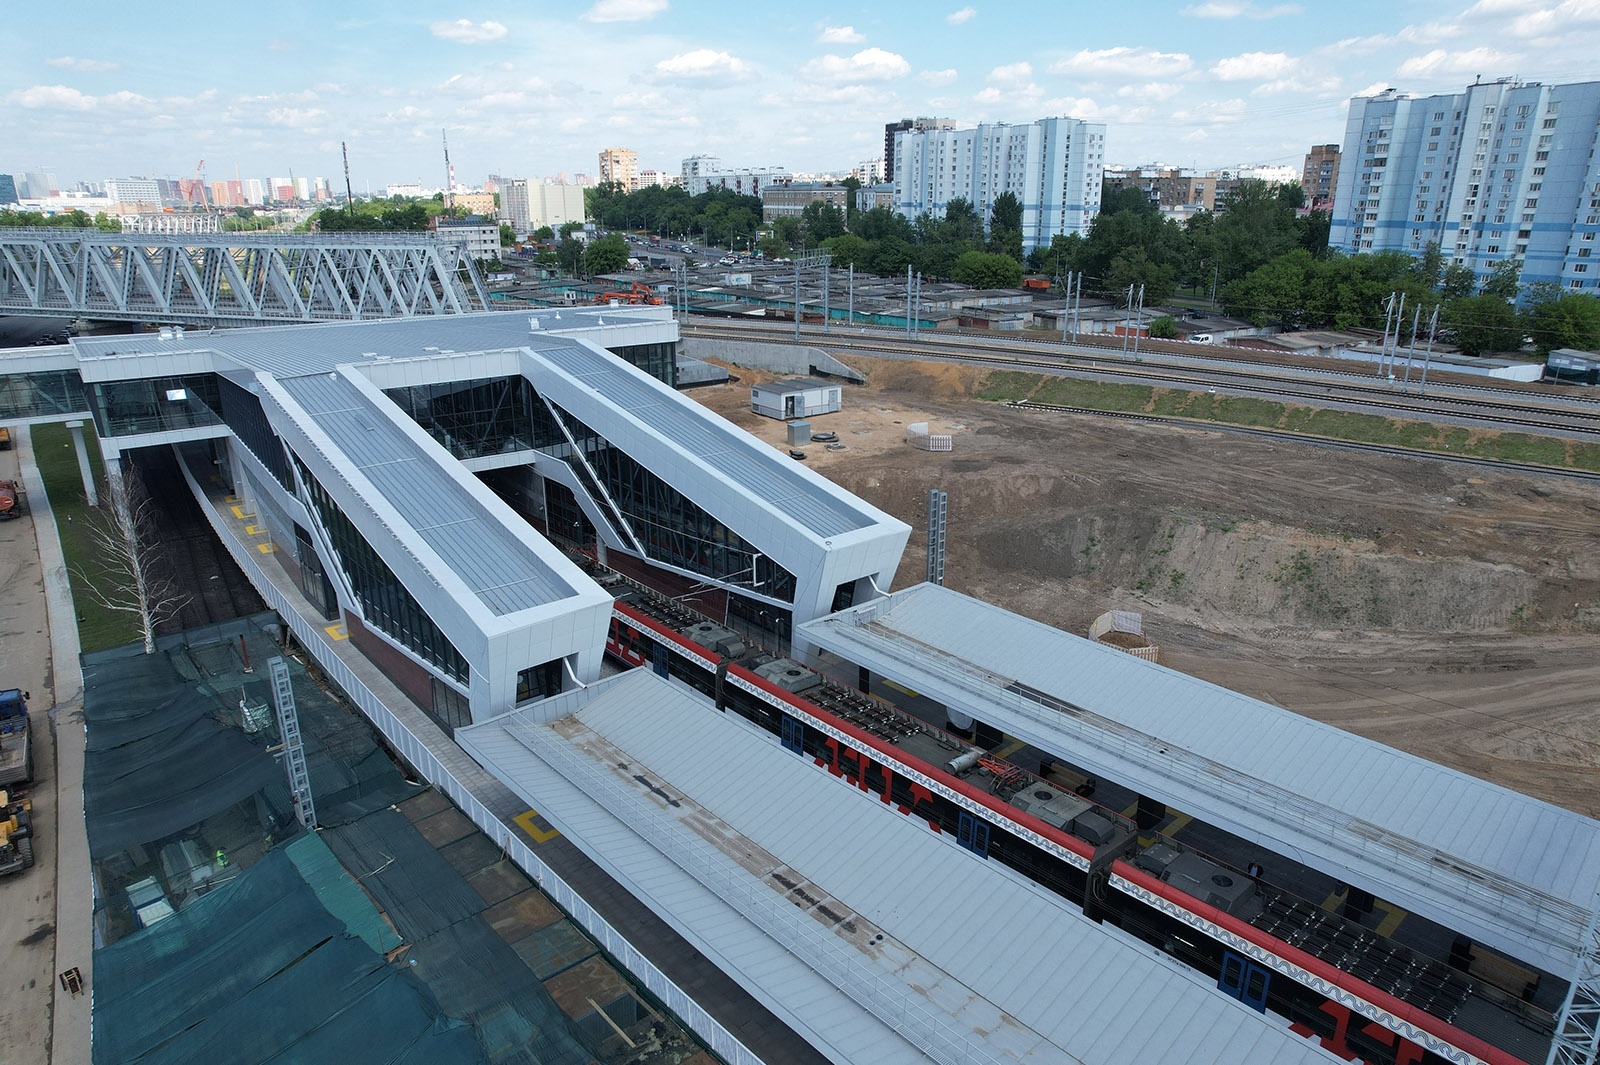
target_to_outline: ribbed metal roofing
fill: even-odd
[[[393,410],[380,410],[355,384],[339,373],[284,379],[280,385],[342,453],[341,457],[370,482],[384,500],[408,518],[409,525],[493,614],[502,615],[563,600],[574,593],[539,557],[530,541],[524,541],[491,513],[456,476],[403,430]]]
[[[1200,818],[1362,885],[1449,928],[1557,973],[1569,973],[1600,881],[1600,822],[944,589],[927,583],[796,628],[823,648]]]
[[[622,410],[734,484],[750,490],[796,524],[824,538],[879,525],[877,521],[850,504],[847,498],[822,479],[813,479],[776,451],[752,446],[749,436],[691,403],[681,401],[671,391],[614,360],[596,358],[590,350],[579,345],[544,342],[535,345],[536,355],[573,379],[597,391],[610,404]]]
[[[739,974],[759,997],[777,999],[813,1032],[825,1033],[837,1060],[874,1063],[906,1060],[1123,1063],[1292,1063],[1330,1060],[1317,1046],[1217,991],[1213,983],[1117,931],[1091,922],[1072,903],[977,856],[784,749],[737,717],[716,713],[703,697],[639,669],[601,686],[581,713],[541,725],[530,713],[509,715],[456,733],[477,758],[524,795],[539,790],[541,812],[604,865],[640,870],[666,855],[681,874],[648,899],[693,940],[738,942]],[[904,1041],[886,1046],[882,1017]],[[552,769],[570,786],[564,794],[547,783]],[[696,879],[712,887],[708,898],[686,888]]]

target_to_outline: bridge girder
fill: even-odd
[[[286,235],[101,233],[93,230],[0,229],[0,314],[68,317],[227,326],[461,314],[489,308],[487,290],[463,246],[424,235]]]

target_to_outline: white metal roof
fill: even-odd
[[[931,584],[923,584],[797,627],[797,632],[836,654],[1200,818],[1358,884],[1419,914],[1557,974],[1570,973],[1600,879],[1599,822]]]
[[[1073,904],[859,792],[681,685],[637,669],[604,684],[580,713],[543,723],[538,707],[457,732],[460,743],[550,819],[796,1027],[842,1061],[1011,1061],[1111,1063],[1332,1061],[1321,1048],[1217,991],[1212,983],[1117,930],[1092,923]]]
[[[360,473],[397,512],[408,517],[412,529],[495,615],[504,615],[572,598],[577,589],[557,575],[551,563],[540,557],[540,550],[552,551],[539,536],[520,537],[472,494],[455,463],[444,464],[402,429],[392,409],[381,410],[349,379],[338,372],[282,380],[282,389],[339,449],[342,461]]]

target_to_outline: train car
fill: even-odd
[[[1554,1033],[1554,1017],[1512,993],[1277,889],[1169,838],[1138,830],[1126,817],[998,759],[897,709],[812,673],[813,684],[787,675],[800,665],[745,647],[737,635],[667,600],[628,592],[616,602],[606,648],[618,662],[681,680],[709,697],[719,711],[736,713],[846,784],[945,835],[979,859],[997,861],[1081,906],[1090,919],[1113,924],[1216,981],[1220,992],[1282,1019],[1293,1030],[1347,1059],[1378,1065],[1429,1065],[1440,1062],[1528,1065],[1545,1061]],[[771,679],[775,662],[783,684]]]

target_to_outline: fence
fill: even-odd
[[[953,436],[946,434],[932,434],[928,422],[917,422],[907,425],[905,436],[907,442],[918,449],[931,452],[949,452],[953,450]]]

